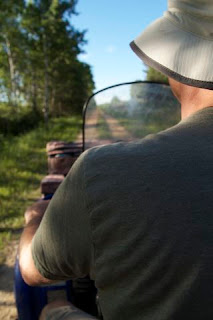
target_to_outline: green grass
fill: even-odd
[[[47,159],[45,149],[47,141],[54,140],[74,141],[81,129],[81,121],[80,117],[51,119],[48,130],[43,126],[17,137],[13,137],[0,140],[0,252],[4,247],[6,242],[22,228],[24,223],[23,215],[26,209],[30,204],[41,196],[40,191],[40,181],[47,173]],[[1,251],[0,256],[2,256]]]
[[[97,128],[98,134],[99,139],[112,139],[112,135],[108,125],[105,119],[104,119],[102,115],[98,118]]]

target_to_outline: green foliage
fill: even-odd
[[[5,0],[0,2],[0,21],[1,25],[0,40],[0,95],[3,95],[3,98],[7,100],[10,104],[15,106],[18,98],[20,94],[20,79],[18,71],[18,68],[20,68],[20,61],[22,60],[23,42],[23,36],[21,30],[20,21],[21,13],[24,7],[24,1],[22,0],[15,1],[11,0],[5,1]]]
[[[158,71],[150,67],[148,67],[147,72],[146,70],[147,74],[146,79],[149,81],[161,82],[162,83],[168,84],[168,79],[165,75]]]
[[[94,85],[90,66],[78,60],[78,54],[82,52],[85,44],[85,31],[80,32],[74,28],[70,22],[73,14],[76,14],[76,9],[77,0],[44,0],[40,1],[36,0],[27,1],[21,0],[15,2],[12,0],[9,0],[0,2],[0,17],[1,27],[0,40],[0,101],[6,102],[16,110],[21,105],[26,106],[37,114],[43,112],[45,119],[48,120],[49,116],[56,116],[66,114],[73,115],[71,114],[81,113],[83,103],[92,92]]]
[[[14,107],[10,106],[7,104],[1,104],[0,107],[0,137],[2,134],[2,137],[8,135],[16,135],[21,134],[30,130],[31,130],[37,126],[42,119],[42,114],[38,112],[33,111],[31,108],[23,107],[14,110]]]
[[[0,248],[10,236],[11,233],[13,233],[23,226],[23,215],[27,206],[40,197],[40,190],[39,188],[41,179],[47,174],[47,158],[45,152],[46,143],[51,140],[60,140],[71,141],[75,140],[81,129],[81,122],[80,117],[76,116],[77,117],[67,117],[50,120],[49,130],[44,125],[40,125],[39,128],[21,136],[4,139],[0,144],[0,151],[1,155],[0,160]]]

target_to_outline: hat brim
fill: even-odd
[[[167,17],[162,17],[153,23],[140,35],[130,45],[133,51],[148,65],[168,76],[180,82],[193,86],[213,90],[213,65],[212,61],[213,55],[213,41],[210,40],[186,31],[173,23]]]

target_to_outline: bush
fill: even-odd
[[[2,135],[18,135],[22,133],[26,132],[36,127],[42,119],[42,115],[26,107],[22,107],[18,109],[16,109],[5,104],[1,104],[0,107],[0,141]]]

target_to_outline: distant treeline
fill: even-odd
[[[163,74],[160,72],[156,70],[151,67],[147,67],[146,74],[146,78],[148,81],[152,81],[157,82],[168,84],[169,83],[168,81],[168,77],[167,77]]]
[[[78,60],[78,55],[83,52],[83,45],[86,43],[85,38],[85,31],[78,31],[71,24],[72,16],[76,14],[76,8],[77,0],[2,0],[0,3],[0,21],[1,27],[0,38],[0,132],[15,132],[22,127],[26,120],[30,126],[43,116],[47,122],[50,116],[70,115],[81,112],[83,104],[87,96],[92,93],[94,86],[91,70],[89,65]],[[5,110],[8,106],[8,113],[1,112],[1,108]],[[17,120],[17,126],[14,124]]]

